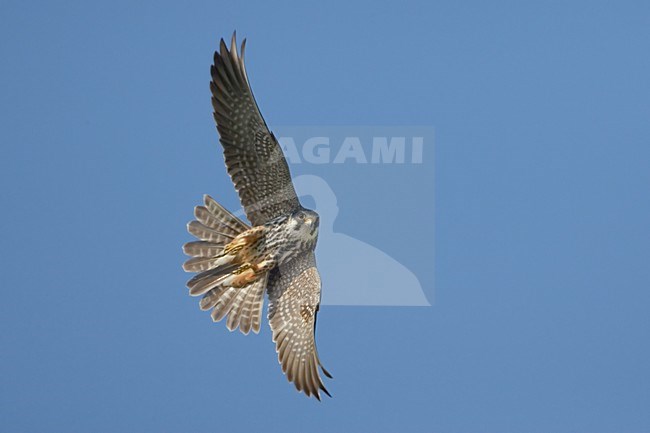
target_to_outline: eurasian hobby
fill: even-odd
[[[315,324],[320,301],[321,283],[316,266],[314,251],[318,235],[319,217],[317,213],[302,207],[293,186],[288,166],[278,142],[265,123],[252,93],[244,64],[245,39],[239,55],[234,34],[229,48],[221,39],[219,51],[214,54],[210,85],[214,115],[224,152],[225,163],[250,225],[237,218],[208,195],[204,196],[204,204],[195,208],[195,221],[188,223],[188,231],[200,240],[184,244],[184,252],[192,257],[184,263],[184,271],[198,273],[186,283],[192,296],[201,296],[200,309],[210,311],[214,322],[227,317],[226,326],[232,331],[238,328],[245,334],[259,332],[265,291],[269,299],[268,317],[282,370],[297,389],[320,400],[320,390],[329,395],[319,374],[319,368],[327,378],[332,376],[321,366],[315,344]]]

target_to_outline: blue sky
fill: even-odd
[[[400,2],[391,7],[369,2],[296,3],[279,7],[264,3],[176,2],[1,2],[0,6],[1,149],[0,178],[3,301],[0,305],[0,432],[215,432],[219,431],[526,432],[650,432],[650,314],[650,121],[650,7],[644,2]],[[352,165],[294,166],[294,174],[318,173],[331,179],[339,197],[336,229],[386,251],[417,274],[433,307],[324,307],[319,315],[318,342],[322,360],[336,378],[328,384],[334,398],[321,403],[299,396],[281,374],[267,327],[256,337],[231,333],[198,310],[197,301],[186,294],[181,245],[190,239],[184,228],[203,192],[211,194],[233,209],[239,205],[222,163],[208,95],[208,68],[219,37],[229,37],[233,29],[248,40],[248,72],[268,125],[422,125],[435,127],[435,156],[414,170],[381,167],[389,183],[377,185],[371,168]],[[410,176],[434,180],[430,187],[413,190]]]

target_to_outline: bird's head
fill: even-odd
[[[304,240],[316,239],[318,233],[319,217],[316,212],[305,208],[302,208],[292,213],[289,222],[290,228],[294,235]]]

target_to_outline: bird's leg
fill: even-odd
[[[275,254],[270,254],[272,255],[269,255],[263,260],[257,264],[257,269],[259,273],[265,273],[277,266],[277,261],[275,257]]]
[[[265,233],[265,228],[262,226],[257,226],[237,235],[233,241],[226,245],[223,251],[225,254],[243,256],[240,258],[245,259],[246,255],[250,253],[250,250],[256,246],[262,239]]]
[[[258,263],[245,263],[233,272],[235,276],[231,284],[234,287],[243,287],[252,283],[260,278],[274,267],[276,266],[276,260],[269,256]]]

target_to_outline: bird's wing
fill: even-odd
[[[272,271],[268,281],[269,304],[269,320],[280,364],[289,381],[293,382],[297,390],[303,392],[308,396],[313,395],[320,400],[320,390],[330,396],[324,385],[319,373],[319,367],[326,376],[331,378],[330,374],[323,368],[318,356],[315,343],[315,335],[316,317],[320,301],[321,283],[313,252],[306,252]]]
[[[294,189],[287,163],[277,140],[269,130],[259,110],[250,87],[244,63],[245,39],[241,47],[241,57],[237,51],[236,41],[233,33],[230,51],[222,38],[219,51],[215,52],[214,63],[211,67],[212,80],[210,84],[215,119],[223,148],[226,166],[240,198],[248,219],[254,226],[262,224],[278,216],[291,212],[299,207],[299,202]]]

